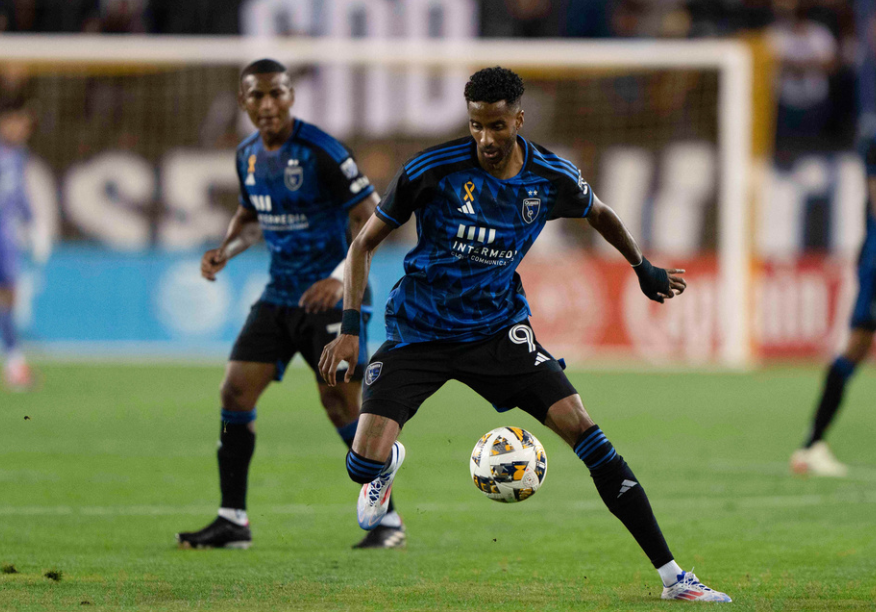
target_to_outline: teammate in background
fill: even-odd
[[[17,97],[0,103],[0,341],[5,355],[4,380],[7,387],[14,391],[26,391],[32,387],[34,377],[19,347],[13,319],[13,314],[19,258],[16,230],[20,221],[33,225],[33,219],[26,190],[25,175],[28,153],[26,145],[34,129],[34,119],[23,98]]]
[[[860,362],[865,359],[870,349],[876,329],[876,136],[864,139],[862,149],[867,177],[866,233],[858,261],[859,290],[851,318],[851,332],[843,353],[833,361],[829,368],[819,404],[814,415],[810,433],[803,447],[792,453],[790,465],[793,474],[844,477],[848,471],[847,466],[837,460],[824,440],[825,433],[839,410],[847,383]]]
[[[341,323],[342,278],[348,227],[355,238],[379,201],[371,184],[359,170],[350,150],[317,128],[290,115],[295,93],[284,65],[265,58],[248,65],[240,75],[239,103],[259,131],[244,140],[237,149],[237,170],[240,181],[240,205],[219,248],[206,251],[201,262],[201,274],[211,282],[230,260],[257,241],[260,227],[271,254],[270,281],[259,302],[255,304],[233,348],[221,388],[222,409],[218,460],[222,501],[216,520],[199,532],[177,534],[177,541],[185,547],[249,547],[252,538],[246,511],[247,476],[255,444],[256,401],[272,380],[281,380],[286,366],[298,351],[315,372],[322,347],[338,335]],[[359,414],[362,372],[367,359],[365,344],[350,360],[345,384],[329,387],[316,372],[319,397],[340,438],[349,446],[353,440]],[[389,548],[402,546],[406,538],[399,514],[389,511],[378,529],[355,546],[362,548]],[[368,308],[362,308],[362,319],[367,319]]]
[[[570,162],[521,137],[523,81],[513,71],[497,67],[475,72],[465,88],[471,136],[430,148],[405,164],[398,172],[372,218],[351,245],[346,261],[342,334],[324,349],[319,368],[330,385],[336,384],[336,369],[339,362],[351,359],[359,352],[359,311],[373,251],[392,232],[416,213],[419,242],[405,258],[405,275],[390,293],[386,311],[388,341],[376,352],[366,371],[363,405],[354,444],[346,459],[351,479],[363,484],[357,506],[359,525],[366,530],[378,524],[386,510],[385,495],[405,457],[405,449],[397,439],[401,429],[428,397],[451,378],[464,382],[501,412],[518,406],[561,436],[585,463],[605,504],[633,535],[659,573],[663,583],[662,598],[727,602],[731,598],[702,585],[692,572],[684,572],[673,559],[639,481],[583,407],[582,400],[564,374],[562,365],[539,344],[528,322],[530,312],[516,268],[548,220],[559,218],[584,218],[631,263],[648,298],[660,302],[684,291],[683,270],[666,270],[650,265],[615,212],[597,199],[577,168]]]

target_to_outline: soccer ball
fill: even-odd
[[[547,467],[546,454],[540,442],[530,433],[518,427],[502,427],[493,430],[481,437],[474,448],[470,462],[470,471],[475,486],[491,499],[501,502],[516,502],[525,500],[534,494],[543,483]]]

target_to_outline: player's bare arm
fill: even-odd
[[[216,276],[225,266],[230,259],[247,249],[259,239],[260,233],[256,212],[239,206],[234,216],[231,220],[226,236],[219,248],[209,250],[202,255],[201,266],[201,273],[204,278],[215,282]]]
[[[299,301],[299,306],[309,313],[323,312],[334,307],[343,296],[343,282],[333,276],[318,281],[309,287],[302,295]],[[349,211],[349,226],[352,239],[356,238],[368,220],[373,214],[376,207],[379,202],[379,198],[376,193],[372,194]]]
[[[348,251],[345,263],[344,284],[344,311],[352,310],[359,312],[367,283],[372,257],[377,248],[394,229],[373,214],[352,243]],[[329,385],[334,386],[337,382],[336,375],[338,367],[343,360],[354,364],[359,350],[359,335],[344,334],[342,329],[342,333],[324,348],[319,363],[319,371]],[[352,375],[352,368],[348,368],[344,382],[350,382]]]
[[[662,303],[665,299],[669,299],[683,292],[687,285],[682,276],[686,272],[682,269],[673,269],[665,270],[653,267],[644,257],[634,238],[615,211],[594,196],[592,206],[587,218],[592,227],[608,242],[617,249],[636,270],[643,292],[651,299]]]

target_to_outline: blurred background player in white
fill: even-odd
[[[858,145],[866,173],[865,206],[864,216],[865,236],[857,262],[858,292],[854,303],[850,324],[851,330],[843,352],[829,366],[819,403],[813,416],[809,434],[803,446],[792,454],[790,462],[791,471],[796,474],[835,477],[846,477],[849,468],[836,458],[824,439],[827,430],[835,418],[842,403],[846,385],[858,366],[870,352],[876,327],[876,18],[870,16],[862,30],[862,59],[858,73],[859,136]]]
[[[31,388],[33,381],[32,373],[19,346],[14,320],[14,310],[16,294],[16,283],[20,261],[18,238],[20,222],[33,227],[33,220],[26,189],[25,176],[28,154],[26,145],[34,129],[34,118],[23,97],[15,96],[0,103],[0,341],[5,355],[4,380],[7,387],[15,391],[25,391]]]
[[[266,58],[250,64],[241,72],[239,102],[258,131],[245,139],[237,149],[237,169],[240,185],[240,204],[220,248],[205,252],[200,266],[203,277],[212,281],[231,259],[257,241],[260,227],[271,253],[270,281],[259,301],[255,304],[234,345],[221,387],[222,419],[218,457],[222,500],[217,519],[201,531],[176,534],[180,545],[198,548],[247,548],[252,540],[246,508],[248,471],[255,445],[256,402],[272,380],[280,381],[291,359],[299,352],[314,372],[323,346],[336,337],[341,327],[342,276],[348,229],[354,238],[375,209],[378,199],[368,179],[361,173],[349,149],[315,126],[291,116],[295,90],[283,64]],[[329,387],[317,372],[316,379],[320,400],[341,439],[350,447],[358,424],[362,379],[368,351],[364,348],[350,363],[352,383]],[[361,548],[397,548],[405,543],[404,528],[397,513],[391,512],[387,520],[354,547]]]
[[[814,415],[810,434],[803,447],[794,452],[791,458],[791,470],[797,474],[810,474],[824,476],[843,477],[847,475],[848,469],[846,465],[837,460],[823,439],[826,431],[839,410],[847,383],[857,367],[866,357],[869,352],[876,329],[876,135],[864,139],[862,149],[867,175],[866,236],[858,259],[857,270],[859,288],[851,319],[851,332],[844,351],[834,360],[829,368],[819,404]]]

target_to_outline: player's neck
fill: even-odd
[[[478,153],[478,160],[481,167],[490,174],[496,178],[503,180],[509,179],[520,173],[524,163],[524,159],[523,148],[518,140],[515,144],[511,154],[497,165],[491,164],[481,157],[480,153]]]
[[[294,118],[290,116],[288,121],[280,131],[274,134],[271,134],[263,132],[261,134],[261,139],[266,150],[271,151],[279,149],[290,137],[294,128]]]

